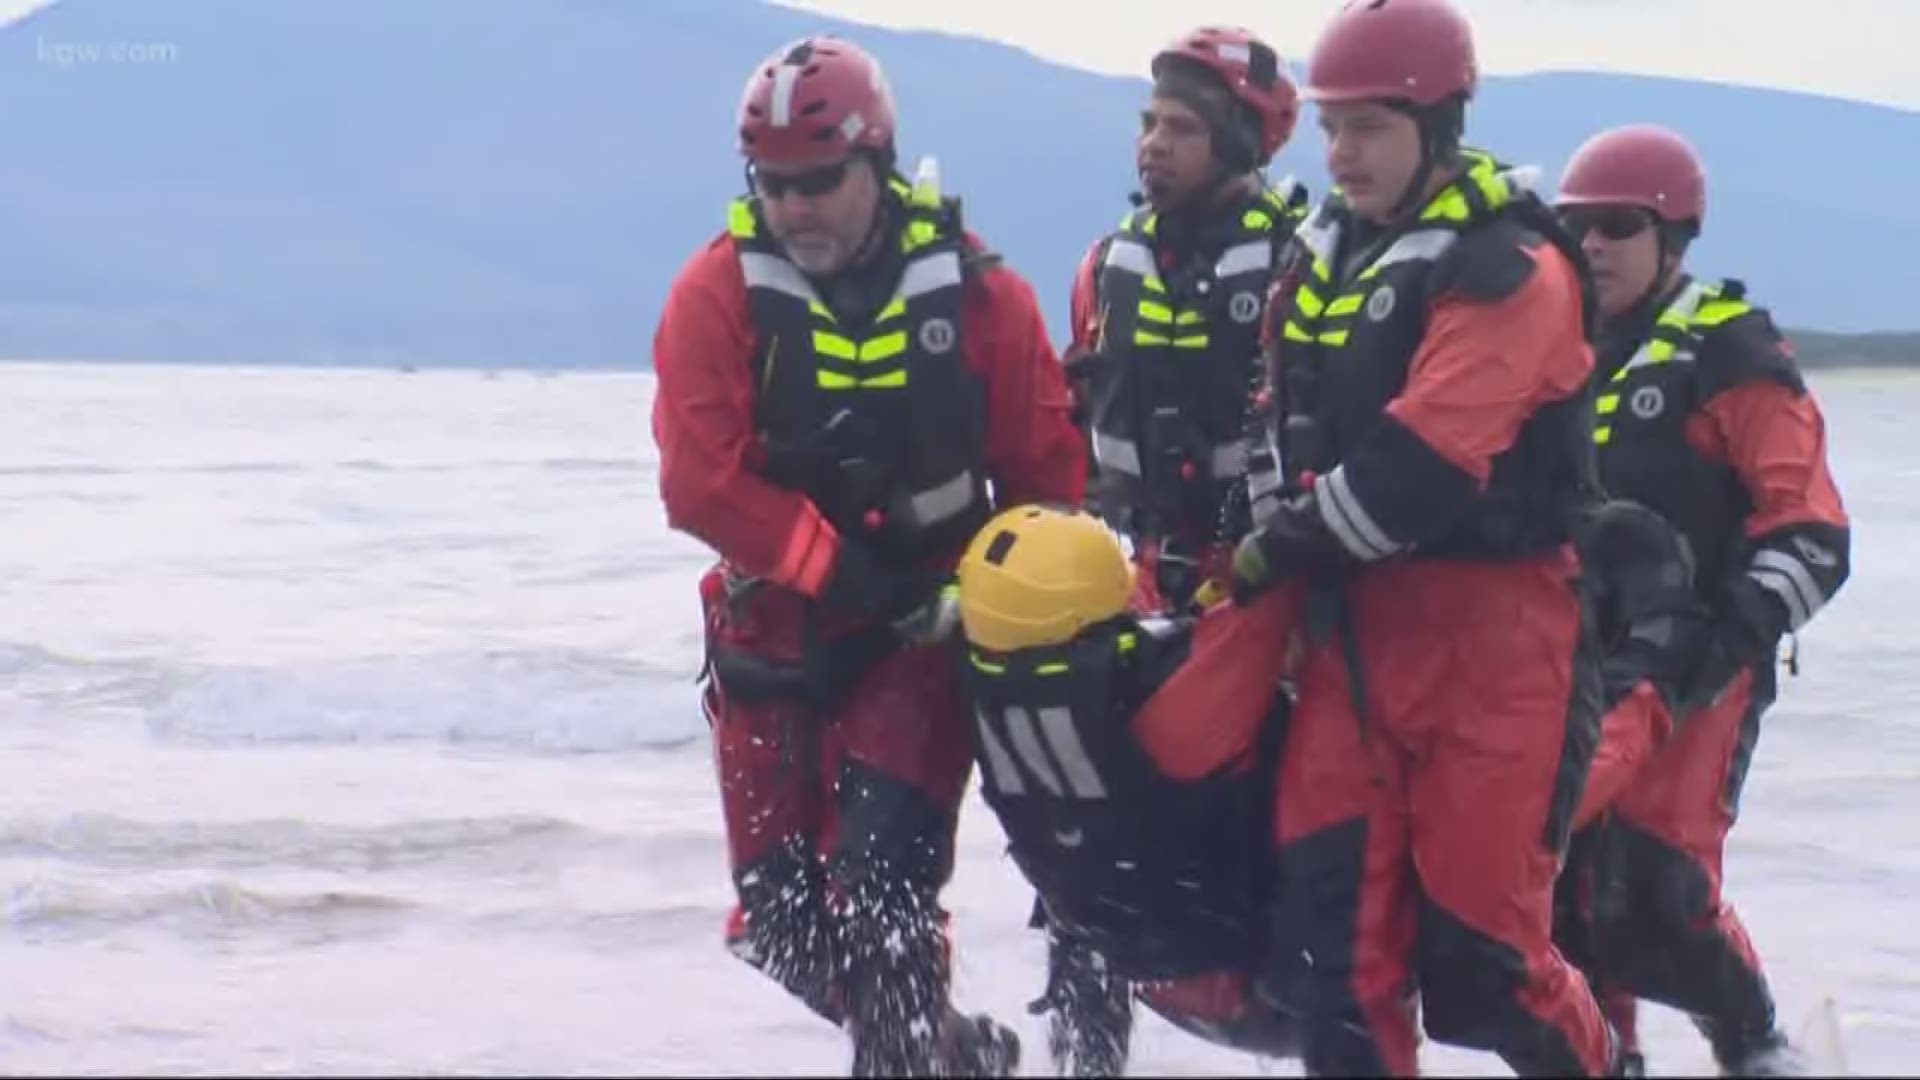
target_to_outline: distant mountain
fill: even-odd
[[[1008,46],[945,35],[878,31],[745,0],[404,0],[379,5],[321,0],[66,0],[0,32],[0,355],[294,362],[646,366],[659,302],[679,265],[720,227],[724,202],[742,186],[730,129],[741,83],[752,64],[782,41],[829,29],[859,38],[886,62],[903,107],[905,154],[937,153],[947,185],[965,195],[970,221],[1036,283],[1057,336],[1064,332],[1066,283],[1084,246],[1119,220],[1131,182],[1131,139],[1146,83],[1065,69]],[[1786,324],[1850,330],[1910,328],[1907,270],[1919,245],[1920,114],[1794,94],[1636,77],[1565,74],[1490,80],[1472,116],[1475,141],[1554,175],[1579,140],[1608,123],[1659,118],[1695,135],[1715,174],[1709,237],[1696,261],[1705,273],[1737,272]],[[1323,188],[1310,116],[1278,167]]]

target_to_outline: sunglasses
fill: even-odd
[[[756,166],[749,169],[749,181],[756,193],[766,199],[779,199],[791,192],[807,198],[820,197],[835,191],[845,179],[851,158],[844,158],[837,162],[796,174],[770,173]]]
[[[1629,207],[1576,207],[1560,211],[1558,216],[1562,224],[1576,240],[1585,238],[1590,231],[1598,231],[1603,238],[1612,241],[1631,239],[1652,225],[1651,215],[1641,209]]]

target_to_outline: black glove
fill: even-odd
[[[1232,591],[1235,603],[1244,603],[1284,579],[1308,571],[1333,569],[1353,560],[1326,527],[1312,491],[1285,500],[1260,528],[1249,534],[1235,548],[1232,569]]]
[[[1790,623],[1784,604],[1750,577],[1741,572],[1729,578],[1724,587],[1723,599],[1713,618],[1704,657],[1685,696],[1687,709],[1699,709],[1717,699],[1742,671],[1772,659]]]
[[[824,614],[889,624],[908,642],[929,642],[946,636],[957,623],[957,593],[948,587],[948,576],[926,569],[884,567],[864,544],[843,538],[832,572],[819,599]]]

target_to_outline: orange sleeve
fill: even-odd
[[[1580,393],[1593,367],[1593,355],[1585,339],[1579,281],[1565,256],[1545,245],[1531,250],[1512,250],[1510,258],[1531,260],[1513,291],[1494,301],[1447,294],[1436,300],[1402,392],[1387,405],[1382,418],[1329,474],[1314,478],[1317,508],[1330,534],[1354,557],[1367,562],[1388,557],[1440,531],[1488,485],[1495,459],[1512,447],[1522,427],[1545,406]]]
[[[722,239],[692,258],[670,291],[653,341],[656,382],[652,429],[660,454],[659,484],[669,526],[699,538],[748,575],[764,578],[809,595],[820,593],[838,551],[839,536],[807,497],[767,482],[758,472],[763,456],[756,432],[751,359],[757,343],[747,305],[745,285],[731,241]]]
[[[1704,456],[1727,463],[1739,475],[1754,505],[1744,529],[1754,539],[1792,525],[1819,524],[1845,528],[1850,524],[1829,466],[1824,418],[1811,393],[1802,393],[1769,378],[1746,382],[1711,397],[1688,422],[1687,434],[1690,444]]]
[[[1194,627],[1189,658],[1139,707],[1130,723],[1135,739],[1161,772],[1174,781],[1197,781],[1248,759],[1286,673],[1297,617],[1298,589],[1285,587],[1267,592],[1248,605],[1222,604],[1209,609]]]
[[[1386,410],[1427,446],[1483,487],[1489,478],[1493,460],[1513,445],[1520,429],[1540,407],[1580,392],[1595,363],[1582,326],[1580,285],[1573,266],[1556,250],[1544,245],[1529,251],[1537,270],[1514,294],[1493,303],[1448,296],[1434,304],[1425,338],[1410,367],[1406,389]]]

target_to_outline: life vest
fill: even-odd
[[[1330,473],[1369,432],[1406,384],[1412,361],[1426,334],[1430,302],[1447,292],[1489,302],[1511,295],[1526,281],[1534,266],[1523,248],[1546,238],[1583,269],[1584,258],[1517,172],[1505,171],[1483,152],[1463,151],[1469,168],[1408,222],[1394,227],[1361,252],[1344,252],[1341,238],[1353,226],[1350,212],[1337,197],[1329,197],[1295,232],[1295,256],[1285,280],[1294,286],[1284,302],[1276,301],[1280,423],[1278,442],[1285,476]],[[1490,482],[1444,534],[1421,542],[1420,553],[1431,557],[1512,558],[1548,550],[1571,538],[1575,510],[1595,489],[1588,398],[1577,395],[1542,409],[1523,425],[1513,446],[1494,461]]]
[[[1290,179],[1247,200],[1217,260],[1182,273],[1162,273],[1154,251],[1160,216],[1147,209],[1130,213],[1107,241],[1096,284],[1102,318],[1095,349],[1103,359],[1090,380],[1088,395],[1092,453],[1101,479],[1102,515],[1124,534],[1163,537],[1196,528],[1214,534],[1228,494],[1245,472],[1248,454],[1247,409],[1253,385],[1261,373],[1260,328],[1278,252],[1304,213],[1305,189]]]
[[[1273,781],[1287,699],[1276,693],[1275,711],[1251,768],[1190,783],[1172,781],[1159,771],[1133,738],[1128,718],[1188,653],[1191,627],[1164,620],[1128,617],[1085,632],[1068,645],[999,655],[970,650],[966,667],[983,795],[1009,839],[1011,856],[1039,893],[1052,922],[1093,946],[1124,977],[1137,980],[1174,978],[1243,964],[1264,939],[1271,868]]]
[[[1729,280],[1715,286],[1684,278],[1645,336],[1619,344],[1600,358],[1605,378],[1596,396],[1594,434],[1602,483],[1610,493],[1643,503],[1675,524],[1686,537],[1697,562],[1696,580],[1704,587],[1716,588],[1745,549],[1744,523],[1752,508],[1751,496],[1731,465],[1700,455],[1685,436],[1688,421],[1708,399],[1723,390],[1756,379],[1773,379],[1799,392],[1805,387],[1786,352],[1768,345],[1774,335],[1736,332],[1766,314],[1747,301],[1743,283]]]
[[[883,556],[910,561],[964,544],[990,512],[984,480],[986,390],[964,361],[963,305],[968,252],[956,202],[942,199],[937,189],[892,178],[889,189],[906,211],[899,241],[905,259],[893,299],[864,325],[848,325],[822,301],[812,284],[770,236],[756,200],[743,198],[730,205],[728,220],[744,276],[756,337],[756,420],[768,454],[766,474],[771,482],[806,493],[841,534],[866,536]]]

